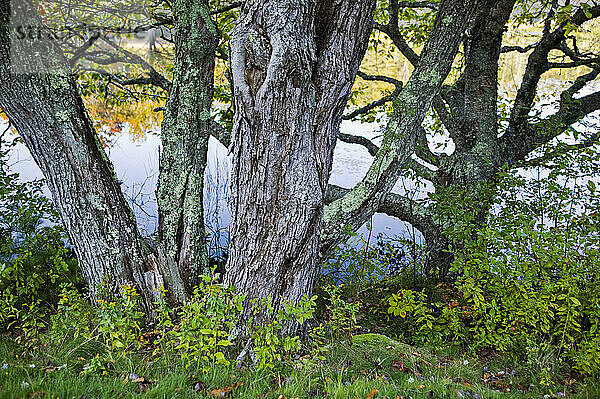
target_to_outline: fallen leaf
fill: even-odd
[[[43,370],[48,374],[53,372],[57,370],[57,367],[53,366],[51,367],[47,367]]]
[[[376,395],[380,392],[375,388],[374,388],[366,395],[366,399],[372,399],[376,397]]]
[[[139,393],[143,393],[149,390],[151,386],[151,382],[147,381],[143,381],[145,382],[138,383],[136,389],[137,392]]]
[[[240,382],[233,384],[221,389],[214,389],[209,392],[209,395],[213,397],[225,397],[225,395],[238,388],[243,385],[243,382]]]
[[[412,354],[416,356],[420,357],[424,356],[422,354],[415,351],[411,351],[411,355]]]

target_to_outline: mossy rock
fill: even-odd
[[[388,337],[384,335],[372,333],[363,334],[355,335],[352,340],[354,345],[362,345],[372,347],[386,347],[391,346],[395,349],[407,349],[409,345],[403,344]]]

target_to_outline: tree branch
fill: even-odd
[[[397,87],[394,92],[381,98],[381,99],[374,101],[367,105],[357,109],[346,115],[341,118],[344,120],[351,120],[360,115],[366,114],[372,110],[389,102],[394,100],[402,89]]]
[[[344,142],[354,144],[358,144],[366,148],[371,156],[375,156],[379,148],[379,147],[370,140],[362,136],[352,135],[340,132],[338,134],[338,139]]]
[[[106,37],[101,37],[103,41],[112,47],[120,53],[126,61],[126,62],[139,65],[143,70],[145,70],[153,85],[159,87],[168,92],[170,91],[171,87],[171,82],[167,79],[161,74],[151,65],[138,55],[134,53],[128,51],[111,40]]]
[[[420,159],[437,167],[439,166],[439,156],[433,153],[429,148],[428,142],[425,129],[421,126],[420,126],[416,144],[415,149],[415,153]]]
[[[560,44],[565,40],[565,30],[569,24],[578,26],[591,19],[600,16],[600,4],[589,8],[586,13],[583,9],[577,10],[569,20],[562,23],[554,31],[550,32],[549,27],[549,23],[545,25],[543,38],[536,45],[534,50],[529,57],[525,73],[520,87],[517,93],[510,119],[508,131],[505,135],[507,140],[513,140],[527,130],[522,128],[527,122],[528,116],[533,104],[538,83],[542,74],[549,69],[548,55],[551,50],[560,48]]]
[[[412,2],[406,1],[402,1],[397,3],[400,8],[428,8],[437,11],[439,8],[439,4],[437,3],[426,1],[416,1]]]
[[[395,85],[397,89],[398,88],[402,88],[403,83],[400,81],[396,79],[389,77],[381,75],[370,75],[365,73],[361,71],[357,71],[357,76],[358,76],[364,80],[369,81],[379,81]]]
[[[571,152],[574,152],[588,148],[594,145],[600,144],[600,130],[589,137],[581,143],[571,144],[560,143],[557,147],[546,153],[538,157],[518,163],[518,167],[531,167],[544,166],[556,158]]]
[[[535,48],[538,43],[533,43],[524,47],[518,46],[503,46],[500,51],[500,53],[507,53],[516,51],[517,52],[522,53],[526,53]]]
[[[215,15],[230,11],[234,9],[242,7],[242,6],[244,3],[240,1],[241,2],[235,2],[227,6],[225,6],[221,8],[211,12],[211,15]]]
[[[380,203],[375,212],[383,213],[389,216],[392,216],[409,223],[422,232],[427,230],[431,230],[435,225],[432,211],[423,205],[407,197],[394,193],[387,193]],[[335,185],[329,184],[327,188],[325,200],[327,205],[341,198],[350,192],[350,189],[343,188]]]
[[[600,92],[593,93],[580,98],[574,98],[574,95],[578,92],[589,82],[595,79],[600,73],[600,67],[588,73],[577,78],[572,85],[561,93],[559,109],[556,113],[541,121],[534,123],[528,123],[522,126],[522,130],[517,134],[505,134],[502,138],[503,158],[511,163],[523,161],[530,152],[561,134],[570,126],[590,113],[600,109]]]

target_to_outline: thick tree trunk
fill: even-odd
[[[200,274],[207,271],[208,265],[203,213],[203,181],[211,122],[210,110],[213,94],[215,51],[218,41],[217,31],[210,17],[210,12],[207,0],[176,0],[172,6],[175,29],[175,54],[174,77],[161,128],[162,149],[160,159],[160,171],[157,197],[159,208],[159,222],[160,262],[167,287],[178,302],[183,302],[192,291]]]
[[[0,34],[0,106],[19,133],[43,173],[57,209],[75,249],[81,269],[93,296],[103,281],[116,285],[133,282],[140,293],[143,307],[149,313],[153,302],[154,288],[162,283],[154,257],[139,234],[133,214],[121,192],[112,167],[104,152],[85,109],[68,64],[54,41],[38,41],[33,48],[31,39],[14,40],[11,47],[9,35],[8,4],[2,3]],[[16,25],[41,27],[35,8],[27,1],[14,11],[13,21]]]
[[[374,4],[373,0],[345,0],[333,7],[313,0],[271,0],[266,2],[250,1],[245,3],[231,40],[231,59],[235,104],[233,138],[235,143],[231,195],[231,207],[233,218],[226,282],[251,298],[270,296],[276,310],[284,300],[297,302],[304,295],[310,295],[319,271],[319,236],[327,182],[331,168],[333,148],[342,113],[370,34]],[[290,333],[298,326],[289,326]]]
[[[503,164],[499,145],[497,105],[499,59],[503,33],[514,5],[514,0],[487,0],[477,12],[469,35],[465,41],[465,68],[459,80],[454,86],[447,97],[453,121],[453,139],[455,143],[455,151],[451,156],[442,158],[433,181],[437,193],[446,193],[452,197],[450,206],[457,207],[462,215],[472,215],[471,225],[476,228],[485,222],[494,195],[495,179]],[[447,249],[452,242],[454,250],[461,246],[461,242],[453,242],[443,233],[456,221],[449,219],[447,209],[438,205],[438,213],[434,220],[438,228],[423,232],[427,245],[426,269],[429,275],[442,278],[446,277],[455,257]]]

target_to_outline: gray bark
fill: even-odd
[[[344,108],[360,62],[366,50],[375,4],[374,0],[349,0],[332,2],[308,0],[272,0],[264,2],[249,1],[244,4],[231,41],[231,65],[235,100],[233,172],[230,200],[233,217],[226,282],[251,298],[270,296],[276,310],[284,300],[297,302],[304,295],[310,295],[319,271],[320,230],[326,189],[331,167],[334,144]],[[289,333],[297,327],[289,326]]]
[[[215,51],[218,41],[217,31],[211,19],[207,0],[178,0],[173,3],[173,16],[175,28],[175,54],[174,77],[164,114],[161,132],[162,150],[160,155],[159,180],[157,195],[159,210],[159,221],[160,263],[167,287],[176,301],[183,302],[193,290],[201,273],[208,271],[208,261],[203,214],[203,180],[209,136],[213,128],[210,110],[213,94]]]
[[[446,0],[441,3],[432,32],[417,66],[411,77],[394,102],[394,110],[385,132],[382,145],[364,179],[355,186],[348,194],[332,203],[325,209],[322,245],[324,253],[329,253],[345,238],[344,231],[346,226],[356,230],[379,208],[386,195],[390,192],[400,176],[402,169],[407,163],[414,151],[422,122],[450,69],[465,30],[479,1]]]
[[[564,23],[551,30],[548,22],[541,41],[521,51],[526,52],[533,50],[511,114],[509,128],[503,136],[499,137],[497,114],[498,59],[501,52],[506,50],[501,47],[504,28],[508,21],[515,1],[484,1],[477,11],[465,43],[465,68],[460,78],[454,85],[443,88],[442,95],[434,98],[433,107],[456,144],[456,151],[450,156],[433,157],[433,162],[438,168],[431,180],[438,194],[445,191],[453,195],[460,193],[461,201],[454,201],[453,205],[476,215],[472,227],[476,228],[484,223],[495,192],[497,175],[504,164],[514,165],[522,163],[527,154],[560,134],[570,125],[600,107],[600,93],[594,93],[578,99],[573,99],[573,94],[599,75],[600,69],[592,56],[587,55],[585,59],[573,53],[575,66],[585,63],[593,68],[591,72],[581,76],[562,94],[559,112],[546,119],[532,124],[528,117],[541,75],[553,66],[548,59],[549,52],[554,49],[569,52],[565,47]],[[427,245],[426,271],[431,275],[445,276],[454,257],[447,250],[450,242],[443,232],[453,222],[444,211],[442,204],[434,203],[424,212],[397,212],[397,208],[383,207],[384,211],[411,223],[424,234]],[[418,66],[420,58],[403,39],[395,22],[391,19],[388,25],[376,27],[389,35],[393,42],[409,61]],[[600,14],[600,6],[593,6],[586,13],[579,9],[568,22],[577,25]],[[431,162],[433,155],[416,147],[415,152],[421,159]],[[398,15],[398,2],[391,0],[390,5],[390,15]],[[460,247],[461,243],[453,242],[453,248]],[[593,144],[589,141],[584,146]]]
[[[154,288],[162,283],[155,258],[139,234],[133,214],[121,192],[112,167],[104,152],[84,107],[69,66],[58,46],[52,41],[38,42],[36,52],[28,48],[31,42],[24,40],[11,48],[9,40],[8,17],[8,4],[4,3],[2,7],[0,34],[0,106],[16,128],[43,173],[57,209],[76,252],[81,269],[89,285],[93,297],[103,280],[115,285],[134,282],[140,295],[144,311],[149,312],[152,307]],[[41,26],[36,10],[28,1],[17,12],[24,26]],[[39,73],[21,73],[20,68],[25,65]]]

